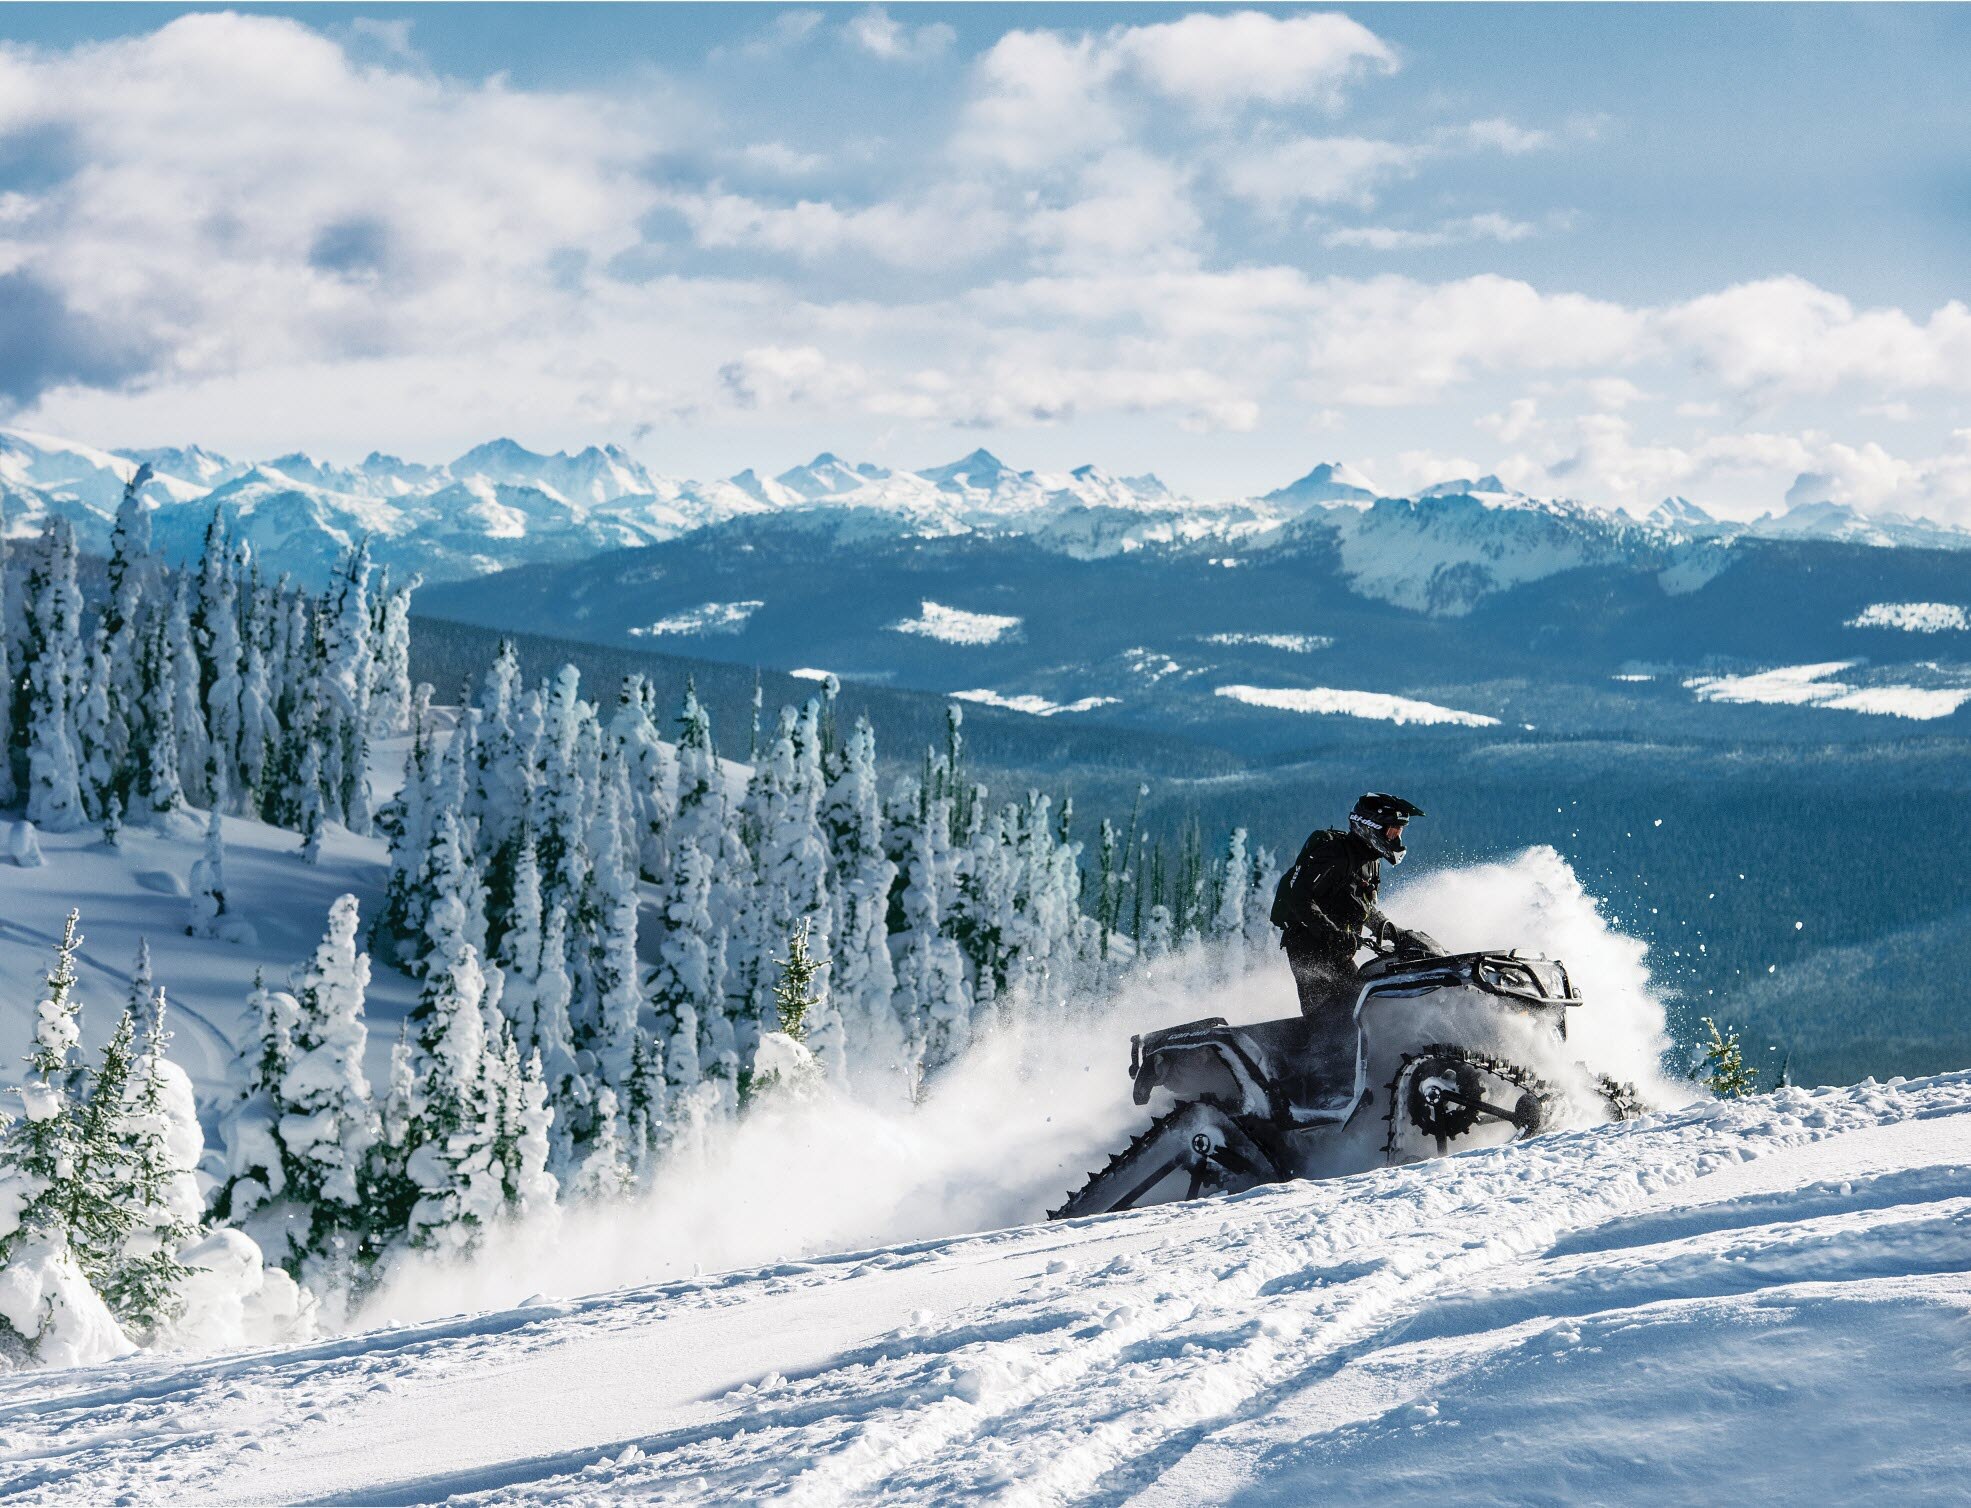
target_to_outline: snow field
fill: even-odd
[[[1265,688],[1246,685],[1228,685],[1215,688],[1216,694],[1251,706],[1298,713],[1349,716],[1398,724],[1444,724],[1474,727],[1498,726],[1500,719],[1390,694],[1326,688]]]
[[[1066,703],[1058,703],[1036,693],[1006,694],[988,689],[959,690],[949,693],[954,699],[1042,717],[1049,717],[1065,713],[1079,713],[1118,703],[1117,697],[1092,695]]]
[[[650,624],[629,629],[633,636],[652,637],[737,634],[764,604],[760,599],[729,602],[710,602],[658,620]]]
[[[1861,713],[1926,721],[1949,717],[1971,698],[1971,685],[1921,686],[1898,684],[1857,685],[1831,679],[1834,675],[1859,667],[1860,661],[1839,661],[1777,668],[1750,674],[1690,678],[1683,683],[1703,701],[1822,707]]]
[[[1699,1501],[1723,1478],[1750,1501],[1816,1485],[1816,1500],[1944,1500],[1971,1457],[1961,1426],[1971,1287],[1961,1269],[1971,1215],[1971,1074],[1904,1083],[1776,1093],[1404,1168],[1090,1220],[904,1245],[199,1362],[159,1360],[0,1382],[4,1466],[23,1500],[450,1502],[907,1502],[1386,1503],[1446,1494],[1479,1501]]]
[[[947,643],[967,645],[985,645],[1000,642],[1019,631],[1022,621],[1018,616],[989,614],[964,610],[925,599],[921,602],[919,616],[890,625],[893,631],[937,639]]]
[[[1888,628],[1911,632],[1931,634],[1947,631],[1961,631],[1971,628],[1971,619],[1962,606],[1934,602],[1872,603],[1845,625],[1856,628]]]

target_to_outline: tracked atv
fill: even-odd
[[[1072,1218],[1305,1177],[1323,1177],[1520,1140],[1567,1119],[1627,1119],[1641,1110],[1634,1088],[1584,1071],[1572,1097],[1593,1100],[1576,1111],[1563,1090],[1539,1077],[1528,1064],[1562,1062],[1568,1012],[1582,1004],[1563,963],[1506,951],[1403,957],[1387,953],[1364,965],[1352,1011],[1336,1010],[1329,1021],[1295,1018],[1236,1027],[1214,1017],[1132,1038],[1131,1073],[1136,1104],[1166,1096],[1175,1103],[1049,1217]]]

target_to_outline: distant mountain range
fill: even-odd
[[[947,465],[906,472],[824,454],[769,479],[750,470],[708,483],[660,476],[614,445],[545,455],[499,438],[438,466],[375,453],[353,467],[333,466],[298,453],[250,463],[197,447],[112,451],[49,435],[0,428],[0,506],[8,536],[32,535],[55,513],[73,521],[87,549],[105,548],[121,490],[141,462],[154,468],[146,489],[161,547],[180,558],[196,551],[215,507],[268,568],[319,578],[357,537],[368,536],[379,561],[433,581],[468,579],[520,565],[564,562],[667,540],[748,516],[782,516],[794,525],[882,539],[1014,534],[1077,559],[1099,558],[1157,545],[1215,541],[1245,547],[1309,531],[1333,536],[1356,589],[1423,612],[1457,614],[1498,588],[1579,565],[1633,561],[1704,575],[1718,547],[1740,537],[1837,540],[1867,545],[1971,549],[1971,532],[1926,521],[1807,501],[1749,524],[1722,523],[1685,498],[1668,498],[1644,520],[1568,499],[1528,497],[1492,476],[1446,481],[1409,496],[1389,497],[1347,464],[1323,463],[1291,483],[1257,497],[1199,501],[1177,495],[1154,475],[1117,476],[1091,465],[1063,474],[1018,470],[981,448]]]

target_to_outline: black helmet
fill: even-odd
[[[1369,792],[1359,798],[1350,814],[1349,825],[1351,831],[1392,864],[1400,863],[1406,851],[1401,835],[1403,827],[1411,818],[1424,815],[1422,809],[1402,798],[1383,793]]]

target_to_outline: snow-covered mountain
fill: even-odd
[[[250,463],[193,446],[115,452],[35,432],[0,429],[0,507],[9,536],[33,535],[53,513],[72,519],[86,549],[104,549],[117,499],[140,461],[154,469],[146,490],[165,549],[182,556],[196,549],[216,506],[271,570],[319,577],[354,538],[367,536],[380,563],[434,581],[464,579],[520,565],[580,559],[754,516],[824,515],[823,527],[873,544],[972,533],[1023,536],[1074,558],[1093,559],[1198,540],[1240,544],[1321,536],[1338,542],[1359,591],[1426,612],[1458,613],[1501,588],[1581,565],[1621,561],[1678,570],[1680,544],[1752,538],[1814,539],[1892,547],[1971,548],[1971,532],[1892,514],[1861,514],[1840,505],[1808,500],[1750,525],[1719,523],[1688,499],[1668,499],[1639,524],[1618,512],[1568,500],[1532,497],[1491,475],[1442,481],[1403,498],[1387,496],[1346,463],[1324,462],[1290,484],[1257,497],[1202,500],[1178,495],[1153,474],[1122,476],[1090,464],[1062,473],[1018,469],[984,449],[921,471],[896,470],[826,452],[769,478],[750,469],[709,482],[664,477],[613,445],[547,454],[498,438],[439,466],[373,453],[352,467],[292,454]]]
[[[1292,483],[1263,495],[1261,502],[1287,507],[1342,503],[1366,503],[1378,496],[1378,491],[1366,477],[1344,463],[1321,463]]]
[[[1712,527],[1717,522],[1712,515],[1699,505],[1680,495],[1665,497],[1645,517],[1644,521],[1661,528],[1675,530],[1694,530]]]

